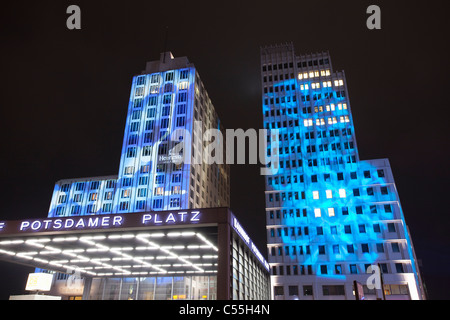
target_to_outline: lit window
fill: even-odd
[[[164,191],[164,188],[162,187],[158,187],[156,188],[155,189],[155,194],[156,196],[160,196],[163,195]]]
[[[188,82],[186,81],[182,81],[184,82],[180,82],[178,86],[179,88],[179,90],[184,90],[188,88]]]
[[[309,77],[312,78],[314,77],[314,72],[312,71],[309,72]]]
[[[308,90],[309,88],[308,84],[301,84],[300,87],[301,90]]]
[[[319,192],[317,191],[313,191],[313,199],[319,199]]]
[[[343,109],[346,110],[347,108],[347,104],[345,103],[343,103]]]
[[[316,119],[316,125],[325,125],[325,119],[323,118],[320,118]]]
[[[304,119],[304,125],[305,127],[312,126],[313,122],[312,124],[312,119]]]
[[[299,73],[298,75],[298,79],[301,80],[303,79],[303,74]]]
[[[325,74],[327,76],[331,75],[330,74],[330,70],[328,69],[326,69]]]
[[[328,199],[332,198],[332,190],[326,190],[326,195],[327,199]]]
[[[345,189],[339,189],[339,194],[340,198],[345,198],[346,197],[346,193]]]
[[[316,219],[317,217],[321,217],[321,212],[320,208],[316,208],[315,207],[314,212]]]
[[[335,216],[335,212],[334,208],[328,208],[328,214],[330,217]]]
[[[337,121],[336,117],[329,117],[328,119],[328,123],[329,125],[334,124],[338,123],[337,122]]]
[[[319,71],[317,70],[315,71],[314,72],[314,76],[317,77],[319,76]]]

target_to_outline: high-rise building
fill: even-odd
[[[384,298],[391,299],[424,299],[424,293],[412,242],[405,220],[388,159],[364,160],[359,159],[354,127],[345,75],[344,71],[333,71],[329,52],[300,55],[295,54],[293,44],[261,47],[261,72],[264,127],[269,130],[278,129],[277,146],[268,143],[267,156],[278,154],[279,162],[271,165],[277,169],[275,174],[265,176],[265,184],[268,254],[271,271],[272,292],[274,299],[355,299],[354,286],[368,299]]]
[[[55,185],[48,216],[53,217],[184,209],[230,206],[230,181],[229,166],[225,164],[205,164],[202,160],[202,133],[211,128],[223,130],[220,120],[196,69],[185,57],[174,58],[170,52],[161,53],[160,60],[147,62],[146,69],[139,75],[133,77],[118,175],[60,180]]]

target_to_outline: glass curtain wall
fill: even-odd
[[[129,278],[97,278],[93,280],[90,296],[90,300],[215,300],[217,296],[217,276],[188,276],[184,277],[151,277]]]

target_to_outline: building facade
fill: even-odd
[[[147,62],[146,69],[139,75],[133,77],[118,175],[60,180],[55,184],[48,215],[54,217],[167,210],[229,206],[230,200],[230,175],[229,166],[225,164],[214,164],[208,165],[203,162],[202,133],[211,128],[223,130],[220,120],[196,69],[185,57],[174,58],[170,52],[161,53],[160,60]]]
[[[275,299],[354,299],[354,280],[362,285],[366,299],[386,298],[391,299],[424,299],[424,294],[413,246],[405,220],[388,159],[364,160],[359,159],[351,108],[344,71],[333,71],[330,54],[326,52],[296,56],[292,43],[261,48],[261,72],[264,127],[269,130],[278,130],[278,137],[268,138],[267,156],[278,154],[279,162],[274,165],[277,173],[265,176],[265,185],[268,253],[272,277],[272,294]],[[376,285],[375,280],[371,273],[380,271],[382,285]],[[277,145],[271,146],[270,141],[276,141]]]
[[[178,210],[143,212],[103,215],[87,215],[11,221],[0,221],[0,259],[9,262],[33,266],[53,275],[53,283],[47,295],[62,297],[63,299],[106,300],[270,300],[270,269],[269,265],[232,212],[227,207]]]
[[[185,57],[174,57],[171,52],[163,52],[159,60],[147,62],[145,70],[133,77],[132,81],[118,175],[65,179],[56,182],[53,193],[48,214],[49,218],[81,217],[85,216],[136,213],[203,208],[230,207],[230,167],[224,163],[208,163],[203,160],[203,133],[210,129],[224,130],[223,126],[194,65]],[[197,284],[199,288],[206,285],[211,279],[200,273],[194,280],[181,277],[181,282],[186,281]],[[57,273],[55,287],[64,287],[68,277],[67,273]],[[114,288],[125,280],[105,277],[102,281],[104,286],[109,281]],[[215,294],[207,295],[207,299],[220,297],[227,300],[230,296]],[[73,286],[71,292],[63,294],[67,296],[80,297],[80,292],[73,291]],[[55,270],[38,267],[37,272],[48,272]],[[154,299],[162,297],[154,291],[149,295]],[[225,148],[225,141],[216,141],[216,145]],[[173,276],[163,279],[165,291],[165,281],[173,282]],[[244,297],[238,290],[232,297]],[[95,297],[106,297],[103,290]],[[116,292],[110,297],[122,297],[120,293]],[[194,299],[197,295],[189,294],[183,295]],[[157,280],[154,276],[155,290],[157,290]],[[248,291],[245,297],[250,297]],[[174,294],[168,294],[173,298]]]

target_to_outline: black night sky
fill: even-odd
[[[225,128],[262,128],[259,47],[293,41],[297,54],[330,50],[334,71],[345,70],[360,156],[361,159],[389,158],[407,223],[410,229],[417,256],[423,262],[422,271],[430,299],[450,299],[450,211],[445,203],[449,190],[448,97],[449,61],[447,47],[449,36],[448,19],[444,1],[413,2],[409,1],[185,1],[130,1],[119,3],[108,1],[34,1],[3,4],[0,13],[0,62],[1,92],[0,96],[1,164],[0,220],[46,217],[55,181],[62,179],[117,174],[132,76],[144,70],[146,61],[157,60],[163,49],[165,28],[169,27],[167,47],[175,56],[187,56],[199,72]],[[264,182],[257,165],[233,165],[231,175],[231,208],[264,253],[265,246]],[[0,299],[7,299],[9,294],[23,294],[27,275],[33,269],[0,262]],[[373,3],[381,7],[381,30],[368,30],[366,8]],[[66,8],[75,3],[81,8],[81,30],[68,30]]]

